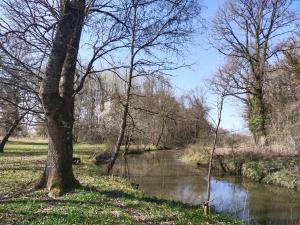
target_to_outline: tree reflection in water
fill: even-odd
[[[114,173],[128,178],[133,182],[139,184],[139,188],[149,195],[154,195],[158,197],[195,205],[199,205],[205,200],[207,180],[206,179],[206,169],[197,169],[176,159],[178,151],[167,151],[153,152],[136,155],[129,155],[119,159],[114,169]],[[300,197],[299,193],[289,190],[247,181],[236,177],[225,177],[215,176],[212,180],[212,193],[213,205],[217,211],[222,212],[229,213],[253,224],[280,225],[298,225],[300,218]]]

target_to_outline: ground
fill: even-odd
[[[31,191],[30,188],[34,182],[38,179],[42,172],[47,153],[47,143],[44,141],[31,141],[11,141],[5,149],[5,153],[0,155],[0,224],[95,224],[244,224],[225,215],[212,214],[209,216],[203,216],[201,207],[194,207],[183,204],[147,196],[132,186],[128,180],[114,176],[108,176],[103,174],[103,169],[94,165],[91,161],[91,155],[104,149],[104,145],[99,145],[79,144],[75,145],[75,156],[80,157],[82,161],[80,165],[75,165],[74,168],[76,176],[82,184],[82,188],[70,192],[59,198],[55,199],[49,198],[45,190],[35,191]]]

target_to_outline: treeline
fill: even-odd
[[[146,79],[141,79],[133,84],[132,97],[129,104],[128,121],[125,133],[125,137],[122,144],[127,145],[137,144],[152,145],[159,147],[170,147],[183,146],[189,143],[195,142],[201,133],[207,133],[211,126],[207,120],[208,109],[201,94],[196,91],[176,98],[174,89],[171,84],[165,77],[161,75],[156,77],[149,77]],[[93,77],[88,80],[82,94],[77,97],[75,109],[75,124],[74,133],[77,141],[83,141],[114,144],[117,139],[122,118],[122,102],[126,91],[120,79],[112,74],[106,74],[102,76]]]
[[[152,145],[159,148],[181,147],[191,143],[197,142],[200,138],[209,144],[209,136],[213,129],[213,125],[207,119],[209,109],[204,100],[203,92],[197,89],[180,96],[175,96],[175,89],[165,75],[161,74],[158,76],[150,76],[145,79],[140,79],[134,82],[133,86],[128,115],[129,119],[126,127],[124,140],[122,142],[123,145]],[[122,119],[122,104],[126,91],[126,86],[121,78],[113,74],[106,73],[99,75],[92,75],[85,81],[85,85],[80,94],[76,96],[75,104],[74,125],[74,142],[102,143],[106,144],[112,148],[118,136]],[[20,88],[13,88],[10,86],[4,86],[2,90],[2,98],[5,99],[0,106],[0,115],[1,125],[0,136],[8,138],[12,136],[21,137],[30,137],[34,136],[46,138],[48,134],[44,117],[42,112],[36,112],[22,109],[22,105],[28,104],[25,100],[20,97],[25,95]],[[40,102],[35,102],[34,108],[41,108]]]
[[[28,130],[37,130],[39,134],[48,135],[49,145],[49,152],[43,175],[37,187],[47,187],[53,195],[60,195],[66,190],[79,184],[74,176],[72,166],[73,142],[81,140],[113,144],[114,155],[107,169],[112,167],[122,145],[143,143],[166,147],[170,145],[183,145],[200,139],[207,140],[213,126],[208,123],[206,117],[207,109],[200,96],[194,93],[176,99],[173,89],[166,78],[165,73],[184,66],[181,59],[186,52],[187,45],[204,25],[201,16],[202,4],[197,0],[116,0],[104,2],[99,0],[67,0],[61,1],[43,0],[35,1],[13,0],[2,0],[0,4],[0,112],[3,136],[1,147],[20,124]],[[290,124],[298,121],[294,115],[299,109],[296,103],[299,72],[299,40],[297,26],[299,17],[290,0],[232,0],[225,3],[220,9],[214,20],[207,25],[213,47],[226,56],[227,63],[219,69],[211,85],[215,92],[224,96],[233,96],[245,104],[245,115],[256,144],[269,145],[282,134],[272,137],[277,132],[283,132],[288,119]]]
[[[12,87],[18,98],[12,98],[2,90],[0,95],[2,119],[4,119],[7,103],[16,108],[19,113],[8,126],[15,130],[14,124],[20,123],[24,114],[27,126],[34,127],[42,134],[47,133],[49,142],[48,158],[40,182],[35,186],[39,188],[46,187],[50,191],[50,195],[57,196],[70,188],[77,187],[79,183],[74,176],[72,166],[73,142],[80,139],[103,141],[109,138],[115,141],[113,149],[114,154],[109,167],[112,166],[122,145],[135,139],[155,144],[167,145],[172,137],[180,143],[186,142],[187,136],[179,134],[180,130],[195,133],[197,129],[189,129],[184,122],[179,122],[175,125],[174,119],[178,119],[184,111],[193,110],[176,99],[162,82],[153,88],[150,81],[148,89],[146,80],[185,65],[175,58],[183,55],[186,45],[201,26],[201,4],[196,0],[171,1],[167,0],[115,0],[111,1],[91,0],[54,1],[50,0],[31,1],[15,0],[0,1],[0,84]],[[115,84],[101,80],[104,73],[113,74],[119,78],[117,86],[110,89],[104,87]],[[4,128],[4,136],[11,135],[10,128]],[[172,106],[164,108],[163,102]],[[180,120],[190,120],[185,117]],[[8,140],[3,137],[2,142]],[[145,134],[140,134],[141,129]]]
[[[210,33],[212,38],[212,44],[219,52],[225,56],[226,63],[220,67],[211,82],[214,91],[219,94],[226,96],[230,96],[241,102],[244,106],[244,115],[256,145],[263,146],[270,146],[287,150],[292,150],[298,145],[299,129],[295,132],[295,125],[299,120],[299,64],[300,60],[299,56],[299,16],[294,1],[287,0],[277,1],[255,1],[240,0],[236,1],[228,1],[219,10],[215,18],[212,20]]]

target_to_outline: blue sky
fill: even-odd
[[[200,33],[194,37],[193,43],[188,48],[184,57],[184,63],[189,64],[194,64],[189,68],[183,68],[172,72],[167,71],[173,75],[169,78],[173,84],[177,95],[179,96],[186,93],[191,90],[197,88],[204,90],[207,103],[211,109],[209,118],[217,119],[217,97],[210,92],[208,87],[209,83],[208,81],[216,72],[218,68],[224,63],[225,59],[223,55],[221,54],[209,44],[206,32],[209,28],[207,29],[202,29]],[[226,98],[222,118],[221,127],[233,132],[245,133],[249,133],[246,122],[243,117],[244,107],[237,99],[231,98]],[[219,8],[224,4],[225,0],[198,0],[202,1],[203,9],[201,17],[205,19],[206,25],[216,14]],[[300,0],[295,0],[293,7],[299,9],[300,7]],[[85,47],[85,55],[89,51]]]
[[[217,109],[216,111],[217,96],[216,96],[209,92],[207,87],[208,83],[207,80],[211,78],[220,66],[224,63],[224,59],[223,55],[209,45],[206,33],[205,35],[205,29],[202,33],[195,37],[193,43],[189,48],[185,58],[186,64],[195,63],[191,68],[192,69],[186,68],[180,70],[174,71],[171,80],[175,87],[178,95],[182,94],[190,90],[201,86],[205,91],[208,106],[211,108],[210,117],[216,120],[217,118]],[[236,98],[226,98],[222,118],[221,127],[233,132],[249,133],[246,122],[243,117],[243,105]],[[225,0],[202,0],[204,8],[203,7],[202,17],[206,20],[206,24],[214,17],[218,10],[218,8],[224,4]],[[292,7],[298,11],[300,8],[300,0],[294,0]]]
[[[221,66],[224,62],[224,57],[216,50],[209,45],[205,31],[202,30],[202,34],[194,38],[194,43],[189,48],[185,58],[185,63],[194,63],[190,68],[186,68],[175,71],[172,74],[171,80],[175,87],[178,95],[182,94],[192,89],[199,87],[204,89],[208,105],[211,109],[210,117],[216,119],[216,107],[217,97],[208,91],[206,87],[208,84],[207,80],[213,76],[219,66]],[[242,117],[243,111],[243,105],[238,102],[237,100],[228,98],[225,102],[223,113],[223,118],[221,123],[221,127],[233,131],[247,132],[248,131],[246,123]],[[204,6],[202,16],[207,22],[214,17],[218,9],[224,2],[223,0],[204,0],[203,3]]]

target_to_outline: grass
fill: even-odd
[[[33,192],[25,190],[41,175],[47,153],[47,143],[41,140],[39,141],[14,141],[9,143],[5,149],[5,153],[0,155],[0,200],[0,224],[116,224],[244,224],[227,216],[213,213],[209,216],[203,216],[201,208],[147,196],[132,186],[129,181],[118,177],[104,175],[102,169],[94,165],[91,161],[90,156],[93,152],[104,150],[104,146],[100,145],[78,144],[74,146],[75,155],[81,158],[82,164],[73,166],[76,177],[80,180],[82,187],[66,194],[60,198],[54,199],[49,198],[46,191],[42,190]]]
[[[219,151],[215,157],[213,164],[214,169],[232,175],[239,175],[255,181],[274,185],[296,190],[300,191],[300,156],[288,156],[264,155],[247,152],[237,153],[239,152],[224,153],[224,151]],[[201,166],[207,166],[209,161],[209,150],[196,145],[188,147],[182,157],[183,160],[188,162],[195,163]]]

